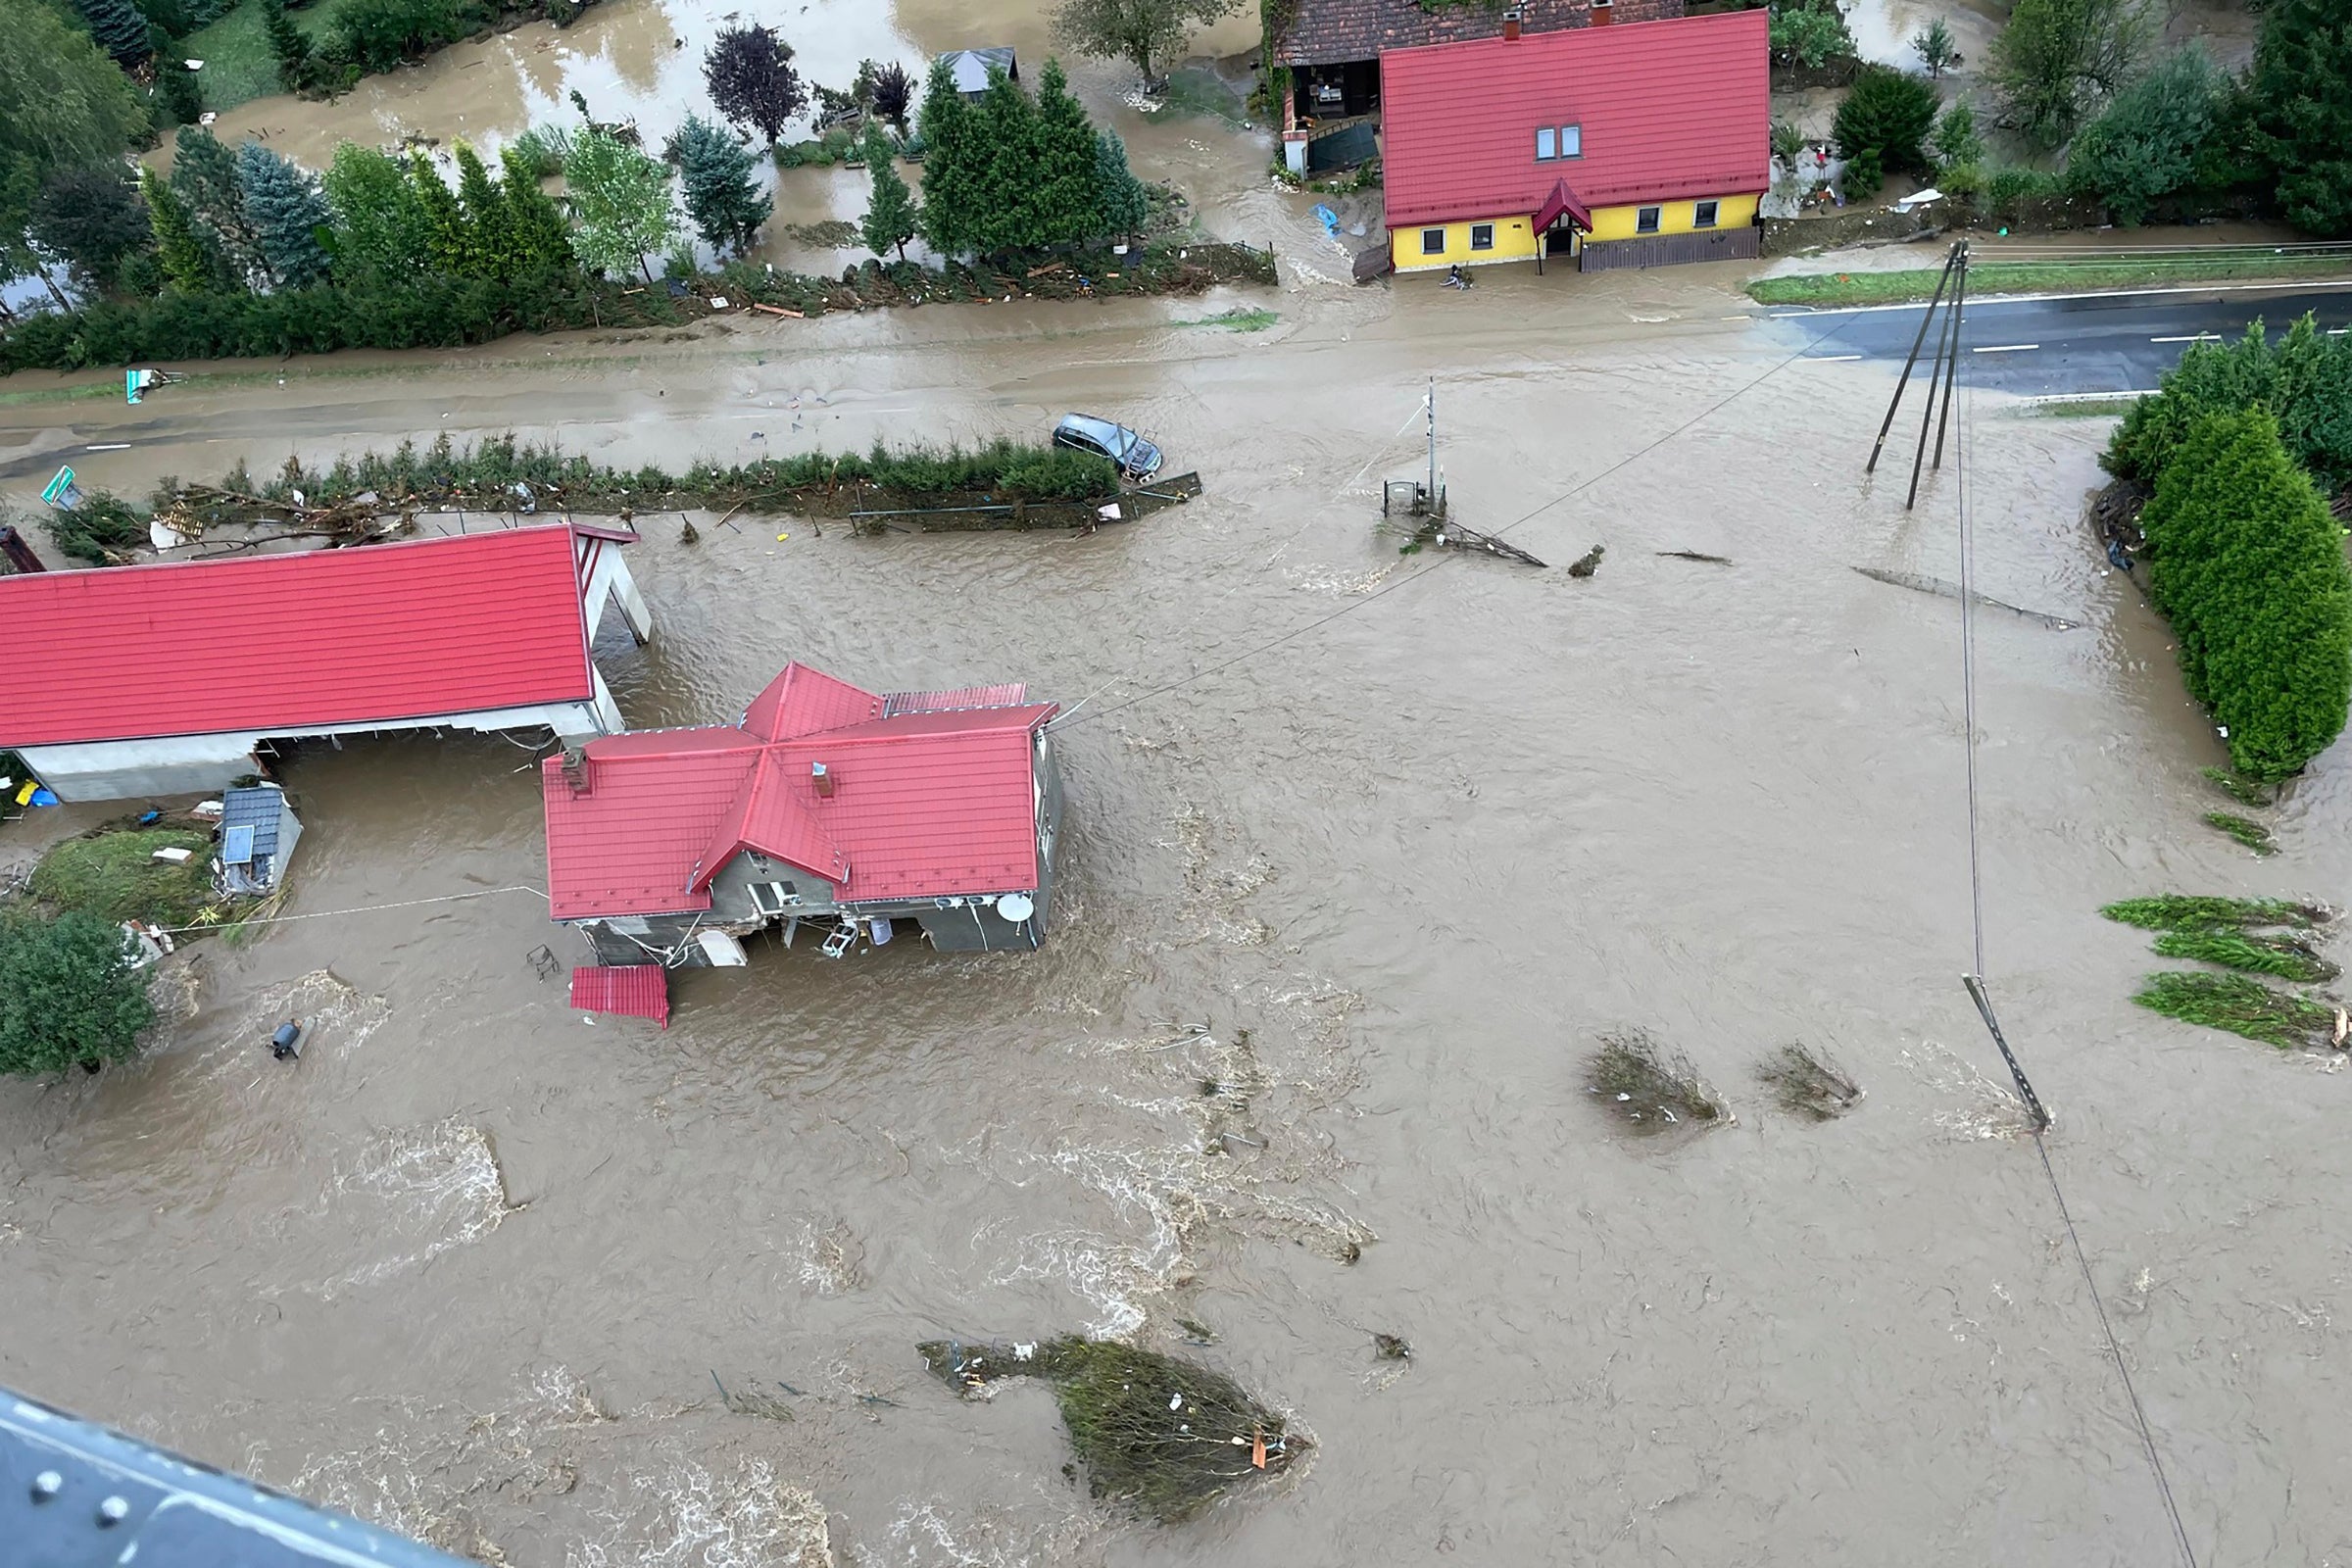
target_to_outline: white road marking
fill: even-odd
[[[85,451],[98,452],[117,450],[127,450],[131,443],[112,443],[110,444],[95,444],[86,446]]]
[[[2269,282],[2185,284],[2166,287],[2097,291],[1970,295],[1969,307],[2073,300],[2125,299],[2171,295],[2286,290],[2342,290],[2351,279],[2290,279]],[[1834,315],[1868,314],[1924,309],[1926,300],[1852,307],[1791,308],[1769,313],[1769,319],[1796,319]]]
[[[1979,354],[2017,352],[2036,350],[2041,347],[2038,343],[1990,346],[1977,346],[1972,351]]]
[[[1808,363],[1836,363],[1857,361],[1863,357],[1859,354],[1847,354],[1829,356],[1808,356],[1804,357]]]
[[[2220,333],[2199,333],[2188,335],[2165,336],[2150,337],[2151,343],[2180,343],[2204,341],[2220,341]]]

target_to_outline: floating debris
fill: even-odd
[[[967,1346],[956,1341],[926,1342],[916,1348],[934,1373],[969,1397],[1004,1378],[1036,1377],[1052,1383],[1062,1417],[1094,1496],[1128,1503],[1159,1523],[1175,1523],[1191,1517],[1239,1482],[1284,1470],[1305,1446],[1304,1439],[1289,1433],[1283,1417],[1257,1402],[1229,1378],[1182,1359],[1113,1342],[1071,1336],[1035,1344]]]
[[[1938,579],[1918,574],[1858,565],[1853,571],[1877,581],[1957,600],[1962,596],[1958,586]],[[2080,629],[2082,623],[2072,619],[2023,608],[1976,592],[1970,596],[1975,604],[2008,611],[2024,618],[2057,630]]]
[[[1729,566],[1735,563],[1728,558],[1722,556],[1687,550],[1654,551],[1655,556]]]
[[[2271,830],[2265,825],[2240,815],[2222,811],[2204,813],[2205,822],[2257,854],[2266,856],[2275,853]]]
[[[733,1413],[789,1423],[796,1419],[795,1413],[779,1398],[756,1388],[729,1391],[714,1370],[710,1369],[710,1376],[719,1393],[724,1407]]]
[[[2280,1049],[2319,1049],[2339,1045],[2346,1033],[2344,1008],[2338,1003],[2277,990],[2245,975],[2172,971],[2150,975],[2133,1001],[2140,1005],[2171,1017],[2236,1034]]]
[[[1605,546],[1595,545],[1566,568],[1569,575],[1576,578],[1590,578],[1594,574],[1605,554]]]
[[[2267,808],[2276,804],[2275,790],[2257,781],[2248,779],[2230,769],[2219,766],[2206,766],[2200,770],[2207,780],[2244,806],[2257,808]]]
[[[1758,1077],[1774,1089],[1782,1107],[1825,1122],[1851,1109],[1863,1097],[1863,1092],[1852,1078],[1832,1064],[1800,1041],[1783,1047],[1757,1066]]]
[[[1374,1333],[1373,1339],[1376,1357],[1383,1360],[1396,1361],[1406,1361],[1411,1359],[1413,1353],[1409,1343],[1400,1337],[1385,1333]]]
[[[2341,972],[2337,965],[2320,956],[2308,944],[2290,937],[2252,935],[2239,931],[2192,930],[2164,932],[2154,941],[2154,951],[2161,956],[2193,960],[2295,982],[2314,983],[2335,979]]]
[[[1590,1060],[1591,1090],[1614,1113],[1650,1131],[1686,1122],[1706,1125],[1730,1120],[1726,1106],[1681,1053],[1668,1053],[1642,1030],[1607,1036]]]

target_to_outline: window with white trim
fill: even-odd
[[[1560,127],[1558,136],[1559,156],[1564,159],[1581,158],[1581,124],[1567,124]]]
[[[797,906],[801,901],[796,884],[788,881],[767,881],[749,883],[754,907],[763,915],[779,915],[786,912],[789,906]]]
[[[1558,139],[1556,129],[1550,125],[1536,128],[1536,160],[1541,161],[1551,161],[1558,157]]]
[[[1421,253],[1426,256],[1444,254],[1446,248],[1446,229],[1440,228],[1426,228],[1421,231]]]
[[[1637,218],[1637,234],[1653,234],[1659,232],[1661,220],[1661,208],[1657,206],[1645,206],[1638,209]]]
[[[1494,226],[1492,222],[1472,224],[1470,236],[1470,249],[1475,252],[1480,251],[1492,251],[1494,247]]]

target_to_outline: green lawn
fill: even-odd
[[[275,61],[269,44],[258,0],[242,0],[236,8],[182,39],[179,50],[184,58],[204,60],[206,66],[197,74],[205,108],[223,113],[255,98],[281,92]],[[327,29],[339,0],[315,0],[314,4],[287,12],[301,30],[315,41]]]
[[[1971,295],[2112,290],[2150,286],[2182,286],[2211,281],[2305,277],[2327,279],[2352,277],[2352,255],[2278,255],[2231,252],[2220,256],[2163,255],[2108,260],[2012,262],[1972,261],[1967,281]],[[1789,275],[1755,279],[1745,285],[1750,297],[1764,304],[1839,306],[1895,303],[1929,299],[1936,292],[1939,269]]]
[[[167,926],[186,926],[212,899],[210,833],[203,830],[158,828],[110,831],[59,844],[42,858],[28,884],[33,896],[64,908],[82,910],[110,920],[139,919]],[[154,850],[169,847],[192,851],[187,860],[177,863],[154,858]]]

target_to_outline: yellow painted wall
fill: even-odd
[[[1532,215],[1494,219],[1494,248],[1476,252],[1470,248],[1470,221],[1418,225],[1391,233],[1393,266],[1398,272],[1535,258],[1541,238],[1532,230]],[[1593,229],[1585,239],[1604,241],[1638,238],[1639,205],[1660,206],[1659,235],[1694,232],[1695,200],[1598,208],[1592,212]],[[1740,228],[1753,223],[1759,196],[1753,193],[1720,197],[1716,228]],[[1424,227],[1446,230],[1446,249],[1440,255],[1424,255],[1420,238]]]
[[[1494,248],[1475,251],[1471,249],[1471,221],[1419,225],[1392,233],[1393,266],[1400,271],[1531,259],[1537,255],[1537,239],[1532,228],[1532,215],[1494,219]],[[1446,229],[1446,250],[1439,255],[1423,255],[1421,238],[1423,227]]]
[[[1638,230],[1638,212],[1641,205],[1657,205],[1661,210],[1657,234],[1681,234],[1694,231],[1694,199],[1595,209],[1592,213],[1593,226],[1587,238],[1592,241],[1610,241],[1642,237]],[[1745,227],[1754,221],[1758,196],[1752,193],[1718,198],[1719,208],[1715,228]]]

